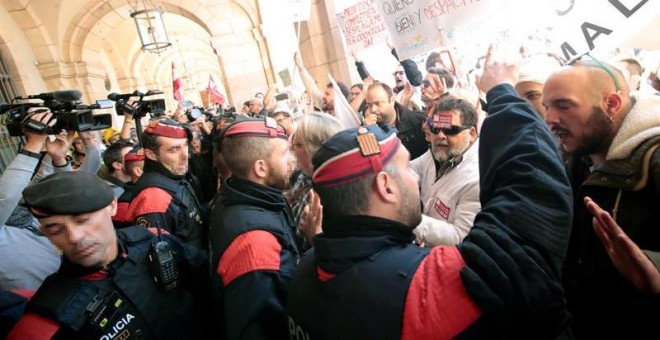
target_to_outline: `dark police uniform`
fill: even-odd
[[[116,258],[104,268],[99,266],[85,267],[74,263],[63,257],[62,264],[58,272],[48,277],[25,307],[26,314],[17,322],[8,339],[17,339],[26,337],[64,339],[166,339],[201,338],[205,330],[205,317],[211,314],[202,301],[207,286],[207,259],[204,253],[193,247],[185,246],[173,235],[163,235],[161,239],[144,228],[135,226],[117,231],[118,253]],[[23,196],[32,213],[39,217],[58,215],[76,215],[96,211],[108,206],[114,198],[111,188],[99,178],[92,174],[67,172],[55,174],[25,189]],[[179,278],[173,286],[163,287],[154,280],[155,272],[150,268],[149,259],[151,245],[160,240],[166,242],[171,248],[179,273]],[[66,196],[66,204],[61,204]]]
[[[232,177],[223,183],[221,191],[215,202],[210,221],[210,250],[212,286],[217,322],[225,330],[228,339],[287,339],[285,304],[288,295],[290,283],[299,258],[294,232],[291,211],[281,191],[250,181]],[[275,123],[273,127],[266,126],[263,120],[245,120],[231,125],[224,131],[223,138],[286,138],[283,129]]]
[[[129,220],[145,227],[160,227],[179,237],[185,243],[203,249],[207,248],[207,234],[205,230],[205,220],[202,209],[190,184],[183,178],[163,174],[152,169],[160,167],[158,163],[147,159],[145,163],[145,171],[132,190],[132,199],[128,209]]]
[[[124,187],[124,191],[117,199],[117,211],[112,218],[115,228],[123,228],[133,226],[134,222],[129,215],[129,207],[134,195],[135,182],[127,182]],[[128,164],[134,162],[144,162],[145,158],[143,149],[138,146],[134,146],[124,157],[124,164]]]
[[[133,196],[128,209],[128,219],[139,225],[146,227],[160,227],[179,237],[185,243],[205,250],[208,244],[207,227],[207,215],[197,200],[192,186],[185,180],[184,176],[178,176],[171,173],[156,161],[145,159],[144,172],[132,190]],[[143,133],[147,134],[172,138],[189,139],[190,132],[173,121],[169,120],[150,123]]]
[[[488,93],[491,111],[482,131],[483,144],[493,148],[481,151],[482,209],[465,241],[458,247],[441,246],[426,250],[412,245],[413,236],[411,228],[400,223],[371,216],[344,216],[324,221],[324,232],[315,238],[314,249],[305,255],[293,280],[287,307],[289,315],[289,333],[292,339],[434,339],[463,338],[474,339],[507,337],[528,338],[550,338],[564,333],[569,319],[559,279],[560,268],[566,252],[571,216],[571,190],[552,137],[531,106],[518,96],[511,85],[498,85]],[[364,146],[375,144],[358,140],[358,132],[354,129],[338,133],[326,142],[313,158],[315,187],[334,186],[351,181],[351,175],[345,172],[349,162],[354,175],[375,173],[374,164],[385,165],[398,148],[390,133],[369,125],[360,135],[374,134],[380,147],[377,153],[364,152]],[[516,265],[508,266],[513,258]]]

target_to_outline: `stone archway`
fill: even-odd
[[[122,90],[128,90],[142,83],[163,84],[163,80],[172,75],[169,71],[172,60],[176,59],[175,53],[167,52],[156,58],[141,56],[142,52],[136,46],[138,40],[131,19],[123,17],[130,9],[125,0],[110,0],[105,2],[89,3],[78,10],[67,27],[63,38],[61,51],[63,60],[73,62],[84,63],[86,70],[82,75],[86,84],[82,84],[88,95],[97,95],[105,90],[105,74],[110,73],[115,77]],[[208,51],[214,51],[218,55],[213,57],[217,66],[211,68],[208,73],[214,74],[227,90],[229,98],[235,93],[239,94],[252,92],[255,86],[263,90],[273,77],[266,45],[260,30],[256,0],[243,0],[227,2],[207,2],[202,6],[200,1],[182,1],[166,0],[161,2],[166,15],[178,15],[203,29],[208,35]],[[105,53],[112,65],[113,70],[104,70],[102,64],[97,60],[100,52]],[[131,42],[110,41],[114,39],[127,39],[133,37]],[[211,56],[205,52],[201,54],[205,60]],[[206,60],[202,65],[214,66]],[[146,73],[149,79],[142,79]],[[122,36],[116,38],[113,34]]]
[[[53,81],[48,78],[51,69],[57,66],[56,49],[52,39],[43,22],[39,19],[38,10],[34,4],[26,0],[4,1],[0,11],[0,22],[4,23],[0,26],[0,50],[8,66],[10,74],[17,75],[14,80],[18,91],[24,93],[35,92],[44,92],[51,87],[46,85]],[[31,75],[40,73],[43,77],[37,78]]]

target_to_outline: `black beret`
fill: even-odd
[[[387,163],[394,157],[401,143],[397,136],[395,129],[388,126],[383,127],[373,124],[365,127],[352,128],[340,132],[334,135],[322,144],[321,148],[314,154],[312,161],[314,168],[313,181],[317,186],[329,187],[359,180],[382,170]]]
[[[103,180],[96,175],[78,171],[76,172],[61,172],[50,175],[38,182],[27,186],[22,193],[26,205],[37,218],[41,218],[56,215],[78,215],[96,211],[109,205],[115,197],[112,188]]]

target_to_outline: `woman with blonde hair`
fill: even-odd
[[[315,152],[319,150],[323,142],[324,142],[336,133],[345,129],[339,120],[333,116],[323,112],[313,112],[304,115],[298,123],[297,128],[292,138],[292,149],[297,159],[298,169],[294,174],[291,188],[287,194],[294,216],[298,235],[303,237],[303,249],[312,243],[313,236],[321,231],[322,207],[319,199],[312,189],[312,183],[311,178],[313,173],[312,158]]]

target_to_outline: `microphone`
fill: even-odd
[[[126,100],[134,96],[145,96],[140,91],[136,90],[132,93],[120,94],[116,93],[112,93],[108,94],[107,99],[114,101]]]
[[[117,94],[119,93],[110,93],[109,95],[108,93],[107,99],[114,101],[124,100],[131,96]]]
[[[81,91],[77,90],[64,90],[62,91],[58,91],[43,93],[36,95],[29,95],[26,97],[19,97],[16,99],[39,99],[45,101],[50,101],[54,100],[68,102],[73,101],[77,101],[81,99],[82,95]]]

